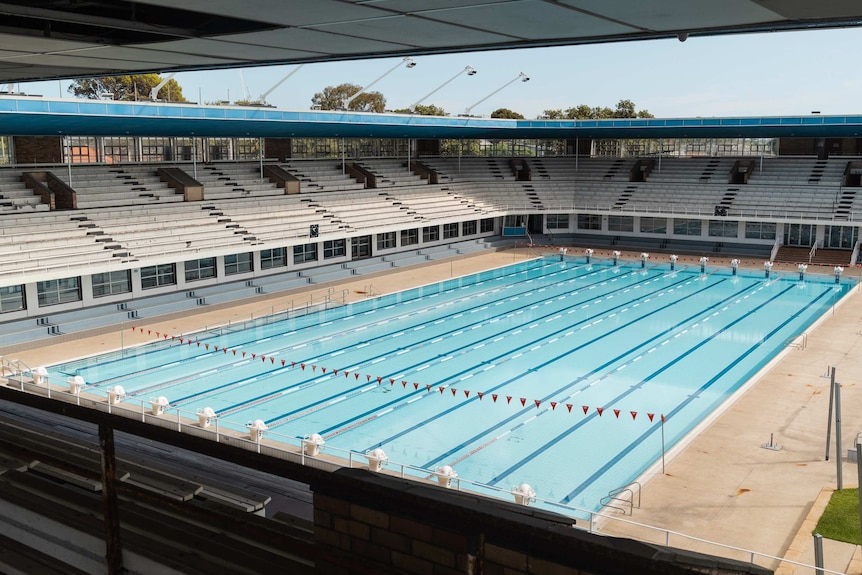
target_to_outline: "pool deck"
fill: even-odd
[[[830,460],[824,460],[829,394],[828,368],[834,365],[841,388],[843,453],[855,447],[854,440],[862,425],[862,292],[857,288],[810,332],[804,349],[788,349],[726,407],[707,422],[700,433],[667,455],[665,474],[659,466],[642,478],[641,505],[630,515],[617,517],[694,537],[809,564],[814,562],[809,513],[815,522],[831,488],[835,488],[837,472],[834,431]],[[312,293],[318,302],[331,286],[349,302],[365,299],[368,291],[384,294],[497,267],[540,255],[542,250],[521,248],[473,255],[287,293],[281,296],[165,319],[141,320],[134,325],[162,333],[181,334],[282,310]],[[135,345],[154,339],[137,330],[132,333],[130,322],[125,329],[15,353],[15,357],[32,366],[55,363]],[[839,572],[862,574],[862,551],[856,546],[824,540],[825,568]],[[600,522],[601,532],[664,543],[667,535],[611,520]],[[725,556],[734,556],[705,543],[670,535],[670,545]],[[776,560],[758,559],[757,563],[784,575],[814,573]],[[858,486],[856,464],[843,462],[843,487]],[[798,273],[796,267],[776,265],[772,273]],[[697,258],[681,257],[679,265],[697,265]],[[730,265],[727,260],[711,259],[709,265]],[[763,448],[771,439],[780,449]],[[749,555],[740,553],[734,557],[748,561]],[[760,267],[760,262],[742,262]],[[858,276],[859,269],[846,271]]]

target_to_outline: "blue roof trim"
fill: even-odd
[[[802,136],[835,137],[862,137],[862,116],[819,116],[702,118],[582,120],[514,120],[466,117],[442,117],[393,114],[374,114],[339,111],[284,111],[268,108],[185,105],[167,103],[61,100],[21,97],[0,97],[0,135],[100,135],[241,137],[246,136],[281,137],[505,138],[651,138],[674,137],[774,137]]]

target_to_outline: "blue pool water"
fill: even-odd
[[[221,427],[245,431],[245,422],[261,419],[277,434],[300,437],[319,432],[329,445],[360,452],[382,447],[391,461],[431,470],[448,464],[463,478],[505,489],[528,482],[540,498],[592,510],[609,491],[632,481],[661,456],[661,416],[665,416],[665,445],[670,448],[854,286],[849,281],[808,274],[803,282],[794,274],[754,272],[678,266],[673,272],[667,264],[597,261],[548,257],[290,319],[234,329],[194,334],[192,344],[175,339],[49,367],[53,377],[83,376],[90,393],[103,393],[119,383],[133,402],[165,395],[173,407],[188,413],[207,406],[216,410]]]

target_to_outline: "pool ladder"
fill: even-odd
[[[806,349],[807,345],[808,336],[807,332],[804,332],[799,335],[793,338],[789,339],[786,343],[786,347],[802,350]]]
[[[637,480],[622,487],[611,490],[608,494],[600,500],[600,504],[604,507],[612,508],[620,511],[624,514],[632,515],[634,507],[640,508],[641,502],[641,485]]]

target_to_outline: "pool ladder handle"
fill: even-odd
[[[794,349],[803,350],[807,348],[808,335],[806,331],[794,337],[789,339],[786,343],[786,347],[792,348]]]
[[[626,515],[626,509],[623,505],[627,505],[628,509],[628,515],[633,515],[633,507],[640,508],[641,502],[641,494],[642,486],[637,480],[624,486],[609,491],[607,495],[600,500],[600,504],[604,507],[616,509]],[[628,498],[619,496],[628,493]]]

